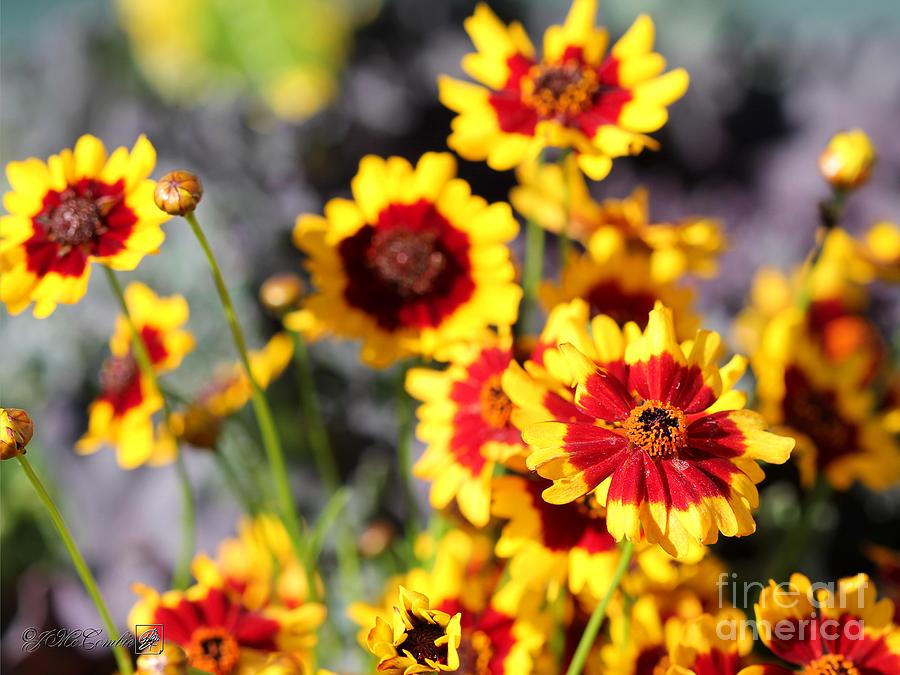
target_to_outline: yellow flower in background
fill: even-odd
[[[753,646],[753,638],[749,631],[741,631],[741,627],[745,625],[746,616],[742,611],[735,609],[726,609],[714,614],[704,614],[686,622],[679,632],[667,631],[667,645],[669,668],[666,675],[703,675],[714,673],[718,675],[736,675],[747,661]],[[728,632],[729,627],[734,629],[733,633]]]
[[[170,422],[172,433],[197,448],[213,449],[217,443],[222,421],[243,408],[251,398],[251,385],[242,363],[234,362],[225,365],[217,370],[208,384],[202,388],[190,405],[183,409],[173,412]],[[255,380],[263,390],[284,372],[291,362],[294,347],[291,335],[281,332],[274,335],[263,348],[249,353],[250,367]]]
[[[111,356],[104,362],[100,375],[101,395],[90,405],[88,430],[76,444],[76,451],[81,454],[91,454],[107,444],[115,447],[119,466],[131,470],[148,462],[156,464],[171,460],[174,456],[164,435],[154,433],[154,415],[162,409],[162,395],[142,374],[132,351],[132,335],[125,316],[119,316],[110,343]],[[155,372],[161,374],[176,369],[184,356],[194,349],[194,337],[182,328],[189,316],[189,308],[185,299],[179,295],[163,298],[158,296],[144,284],[133,282],[125,288],[125,299],[135,327],[140,334]]]
[[[479,85],[443,76],[439,80],[441,102],[457,113],[447,145],[467,160],[485,160],[495,170],[506,170],[535,159],[545,147],[574,148],[579,168],[596,181],[608,175],[615,157],[638,154],[645,147],[657,148],[657,143],[645,134],[660,129],[668,119],[667,107],[686,93],[689,77],[682,68],[663,74],[666,59],[652,51],[655,29],[651,18],[642,14],[607,53],[608,31],[595,27],[596,0],[575,0],[563,26],[552,26],[544,33],[543,56],[539,59],[521,23],[503,24],[486,4],[479,4],[464,26],[478,51],[463,58],[462,67]]]
[[[325,216],[301,215],[294,230],[295,244],[309,256],[306,262],[317,290],[305,298],[304,309],[285,316],[285,326],[314,337],[325,332],[363,340],[361,359],[371,365],[382,368],[403,357],[419,355],[428,357],[456,342],[466,341],[489,325],[510,326],[516,321],[521,294],[506,244],[518,234],[518,225],[506,203],[491,204],[472,194],[468,183],[455,177],[457,161],[448,153],[425,153],[414,168],[403,158],[364,157],[352,182],[353,200],[333,199],[325,206]]]
[[[574,157],[569,154],[562,163],[541,164],[537,162],[525,163],[517,169],[518,185],[510,192],[510,202],[520,214],[552,232],[565,234],[590,249],[598,264],[613,259],[624,250],[649,255],[650,276],[658,283],[670,283],[687,273],[706,278],[714,276],[718,268],[717,258],[725,246],[720,223],[714,219],[702,217],[690,217],[675,223],[651,223],[649,212],[649,192],[644,188],[638,187],[625,199],[609,199],[599,202],[594,199]]]
[[[833,187],[843,190],[857,188],[868,182],[873,167],[877,159],[877,152],[870,138],[860,128],[834,134],[819,159],[819,169],[821,174]]]
[[[378,617],[374,628],[370,631],[367,642],[368,649],[378,658],[378,672],[384,672],[390,675],[414,675],[418,673],[438,673],[458,670],[460,666],[459,648],[461,635],[461,613],[450,614],[429,608],[429,601],[426,595],[400,587],[399,599],[389,620]]]
[[[571,254],[558,282],[546,280],[539,287],[539,296],[545,307],[550,308],[579,298],[586,301],[593,315],[607,315],[621,326],[632,322],[643,328],[651,311],[658,301],[672,309],[675,317],[677,334],[682,340],[692,336],[699,324],[699,319],[693,310],[693,291],[685,286],[654,281],[651,258],[644,252],[631,252],[621,250],[605,258],[596,256],[592,251]]]
[[[166,98],[191,105],[220,101],[240,97],[261,103],[277,117],[290,121],[301,121],[316,113],[334,99],[352,33],[357,23],[376,13],[380,0],[359,0],[338,4],[320,0],[271,0],[261,3],[232,0],[186,0],[176,3],[161,3],[154,0],[117,0],[120,20],[130,40],[138,65],[151,84]]]
[[[900,672],[900,629],[892,622],[894,603],[888,597],[878,600],[875,584],[864,574],[843,578],[835,584],[812,584],[803,574],[793,574],[788,582],[776,584],[774,580],[763,590],[755,607],[756,622],[760,629],[760,638],[774,655],[791,664],[791,668],[776,665],[752,666],[742,671],[740,675],[776,675],[832,673],[887,675]]]
[[[108,156],[103,142],[90,134],[80,137],[73,150],[66,149],[44,161],[34,158],[7,164],[6,174],[12,190],[4,195],[4,208],[8,213],[0,218],[0,298],[11,314],[18,314],[34,302],[34,315],[40,319],[49,316],[59,304],[75,304],[86,294],[92,263],[97,262],[116,270],[133,270],[144,256],[156,252],[165,238],[161,225],[170,217],[157,209],[153,201],[154,181],[148,178],[155,166],[156,151],[146,137],[140,136],[131,151],[121,146]]]
[[[859,255],[863,260],[871,265],[874,278],[891,283],[900,283],[900,227],[895,223],[887,221],[880,221],[872,226],[866,233],[860,243],[858,251]]]
[[[758,407],[771,423],[796,439],[795,457],[804,483],[810,486],[821,471],[836,489],[847,490],[857,479],[874,490],[884,490],[896,485],[900,477],[900,448],[888,420],[898,407],[896,402],[882,401],[877,386],[870,385],[872,363],[869,355],[862,349],[848,354],[839,362],[828,357],[822,346],[810,335],[806,318],[800,310],[789,309],[780,313],[768,323],[752,362],[757,378]]]
[[[425,403],[416,411],[419,421],[417,436],[428,445],[424,454],[412,470],[416,476],[432,482],[431,503],[436,509],[444,509],[455,498],[462,514],[474,525],[484,528],[489,522],[492,478],[498,462],[502,462],[525,450],[520,431],[510,422],[512,406],[501,385],[501,378],[513,357],[511,336],[498,336],[490,334],[483,343],[468,345],[457,349],[447,369],[441,371],[423,368],[409,370],[406,382],[407,392]]]

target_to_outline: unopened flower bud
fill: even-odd
[[[358,548],[361,554],[367,558],[375,557],[381,554],[389,547],[393,540],[395,535],[394,527],[387,520],[376,520],[367,526],[358,539]]]
[[[203,189],[200,179],[193,173],[181,170],[177,170],[165,174],[157,183],[154,194],[154,200],[159,209],[171,215],[182,216],[193,211],[202,199]]]
[[[192,405],[183,411],[175,413],[170,417],[170,428],[175,436],[196,448],[203,449],[215,449],[222,424],[222,418],[215,415],[202,406]]]
[[[859,187],[868,181],[874,164],[877,158],[876,150],[868,136],[860,128],[848,131],[841,132],[834,135],[819,159],[819,169],[824,178],[834,187],[840,189],[851,189]]]
[[[27,412],[21,409],[13,408],[0,408],[0,459],[6,460],[25,453],[25,449],[33,435],[33,423]]]
[[[259,293],[260,301],[272,315],[279,317],[288,312],[298,308],[305,289],[303,282],[298,275],[287,273],[270,276],[262,285]]]
[[[138,657],[137,662],[137,675],[187,675],[188,657],[184,650],[177,644],[167,642],[161,654],[145,654]]]

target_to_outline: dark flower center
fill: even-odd
[[[851,660],[839,654],[827,654],[807,664],[802,673],[804,675],[860,675],[860,671]]]
[[[660,401],[648,400],[632,410],[624,423],[624,429],[632,445],[641,449],[654,458],[670,458],[686,445],[687,426],[684,414],[680,409]]]
[[[493,652],[491,648],[490,638],[482,631],[467,631],[462,634],[459,649],[459,667],[457,672],[463,675],[490,675],[489,667]]]
[[[102,227],[101,214],[96,201],[84,197],[74,196],[63,201],[51,212],[47,226],[49,238],[62,245],[75,247],[90,241]]]
[[[439,663],[447,663],[447,646],[437,646],[434,642],[445,635],[445,630],[437,624],[421,623],[409,630],[405,639],[401,646],[402,649],[408,651],[417,662],[424,665],[426,659]]]
[[[101,390],[107,395],[114,396],[119,396],[129,389],[138,373],[138,366],[133,356],[129,354],[121,357],[110,357],[103,364],[100,375]]]
[[[230,675],[236,668],[240,660],[240,647],[236,640],[226,629],[219,627],[201,627],[194,631],[187,651],[189,655],[191,666],[215,675]]]
[[[380,229],[374,234],[366,254],[369,265],[382,280],[394,288],[399,296],[406,298],[425,295],[433,290],[434,282],[444,269],[447,263],[446,255],[437,246],[437,234],[430,231],[416,231],[404,226]]]
[[[576,61],[568,61],[561,64],[541,64],[533,66],[529,72],[523,87],[523,99],[526,104],[535,109],[539,116],[549,118],[561,116],[573,116],[587,111],[593,104],[594,97],[599,87],[597,75],[595,70]]]
[[[485,382],[480,393],[480,401],[482,418],[493,428],[503,428],[508,424],[513,408],[513,404],[502,388],[500,375],[494,375]]]

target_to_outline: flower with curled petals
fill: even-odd
[[[0,298],[11,314],[18,314],[34,302],[34,315],[40,319],[49,316],[59,304],[75,304],[83,297],[87,289],[92,263],[97,262],[116,270],[133,270],[144,256],[156,252],[165,238],[161,225],[170,217],[156,208],[153,198],[155,182],[148,178],[156,163],[156,151],[146,137],[140,136],[131,151],[120,146],[109,157],[102,141],[90,135],[80,137],[73,150],[66,149],[44,161],[34,158],[7,164],[6,173],[12,190],[4,195],[4,207],[9,212],[0,219]]]
[[[510,326],[515,322],[522,290],[514,283],[515,274],[506,244],[516,236],[519,227],[507,203],[490,204],[472,194],[468,183],[455,177],[456,161],[449,153],[425,153],[414,168],[403,158],[364,157],[352,184],[353,200],[333,199],[325,206],[325,217],[301,215],[294,230],[294,241],[309,257],[306,263],[318,290],[305,298],[304,308],[285,316],[285,325],[312,338],[324,332],[363,340],[362,359],[369,364],[382,368],[399,359],[416,355],[430,357],[449,344],[466,340],[489,325]]]
[[[426,596],[400,586],[398,605],[394,606],[390,623],[381,617],[377,617],[375,626],[368,635],[367,646],[378,659],[377,672],[392,675],[414,675],[420,673],[436,673],[457,671],[460,666],[459,650],[461,635],[461,613],[452,614],[429,608],[429,601]]]
[[[878,600],[875,586],[865,574],[840,579],[835,586],[827,584],[812,584],[803,574],[793,574],[788,583],[776,584],[774,580],[763,590],[755,609],[756,621],[760,637],[771,652],[792,666],[770,665],[755,665],[741,670],[739,675],[893,675],[900,671],[900,630],[892,621],[894,603],[888,598]]]
[[[88,430],[76,444],[78,454],[92,454],[106,443],[116,447],[118,465],[131,470],[146,463],[159,464],[175,459],[174,445],[166,432],[155,432],[153,416],[163,408],[162,395],[150,380],[144,376],[132,351],[132,333],[125,316],[118,316],[114,335],[110,340],[110,356],[104,363],[100,374],[101,394],[90,406]],[[143,341],[154,371],[159,374],[176,369],[186,354],[193,350],[195,342],[192,334],[182,329],[189,316],[189,306],[183,296],[159,297],[147,286],[133,281],[125,288],[125,299],[133,322]]]
[[[649,16],[641,15],[607,54],[608,32],[595,26],[596,0],[574,0],[564,24],[552,26],[544,33],[543,55],[540,59],[521,24],[504,25],[486,4],[480,4],[464,25],[478,51],[463,58],[462,67],[479,85],[444,76],[439,79],[440,102],[457,113],[447,145],[467,160],[485,160],[495,170],[507,170],[537,157],[545,147],[574,148],[580,169],[596,181],[609,174],[613,158],[636,154],[646,147],[657,148],[656,141],[644,134],[659,130],[668,120],[667,107],[686,93],[689,76],[680,68],[664,74],[665,58],[652,51],[655,27]]]
[[[759,501],[755,485],[765,477],[756,460],[782,464],[789,456],[795,441],[765,431],[765,422],[759,414],[741,409],[742,398],[728,393],[746,365],[738,356],[721,369],[716,362],[721,340],[715,332],[699,331],[691,342],[678,344],[671,312],[659,304],[651,313],[645,330],[625,347],[624,360],[614,368],[601,366],[572,345],[561,344],[559,349],[568,363],[576,385],[573,403],[581,419],[561,418],[527,425],[522,438],[533,448],[527,466],[555,483],[542,494],[549,503],[566,504],[596,490],[600,502],[607,507],[607,528],[616,539],[640,540],[642,535],[675,557],[687,556],[697,545],[715,543],[720,531],[727,536],[744,536],[756,530],[751,511]]]

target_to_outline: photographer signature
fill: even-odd
[[[130,647],[134,645],[135,639],[131,632],[125,631],[115,640],[103,637],[103,630],[98,628],[71,629],[63,628],[40,631],[32,626],[24,630],[22,636],[22,652],[33,652],[42,647],[55,648],[78,648],[86,650],[101,649],[108,649],[117,645]]]

